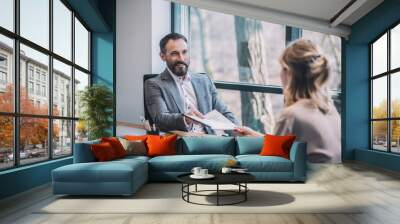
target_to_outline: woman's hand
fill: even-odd
[[[240,136],[252,136],[259,137],[264,136],[263,134],[256,131],[248,127],[244,126],[238,126],[240,127],[235,127],[234,132],[236,134]]]

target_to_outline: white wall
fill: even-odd
[[[143,74],[154,73],[158,73],[162,71],[164,66],[159,57],[158,43],[161,37],[170,32],[170,2],[162,0],[116,0],[117,8],[117,16],[116,23],[117,27],[116,40],[116,74],[117,122],[122,121],[136,124],[140,122],[140,117],[144,116],[143,95]],[[136,133],[137,129],[132,129],[117,126],[117,135],[130,134]]]
[[[160,50],[159,49],[159,41],[167,34],[171,32],[171,2],[163,0],[152,0],[152,39],[152,73],[160,73],[165,69],[165,65],[162,61],[159,55]]]

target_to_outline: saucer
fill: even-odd
[[[211,174],[203,175],[196,175],[192,174],[191,176],[190,174],[190,178],[197,179],[210,179],[215,177],[215,176]]]

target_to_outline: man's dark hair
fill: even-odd
[[[171,33],[165,36],[161,39],[159,44],[160,48],[160,50],[162,53],[166,53],[166,51],[165,47],[169,40],[174,40],[183,39],[187,44],[187,38],[184,36],[178,33]]]

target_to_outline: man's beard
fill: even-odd
[[[167,67],[177,76],[182,77],[180,76],[185,76],[187,73],[188,68],[188,64],[182,61],[177,61],[179,62],[171,63],[167,63]],[[179,66],[182,65],[184,66]]]

